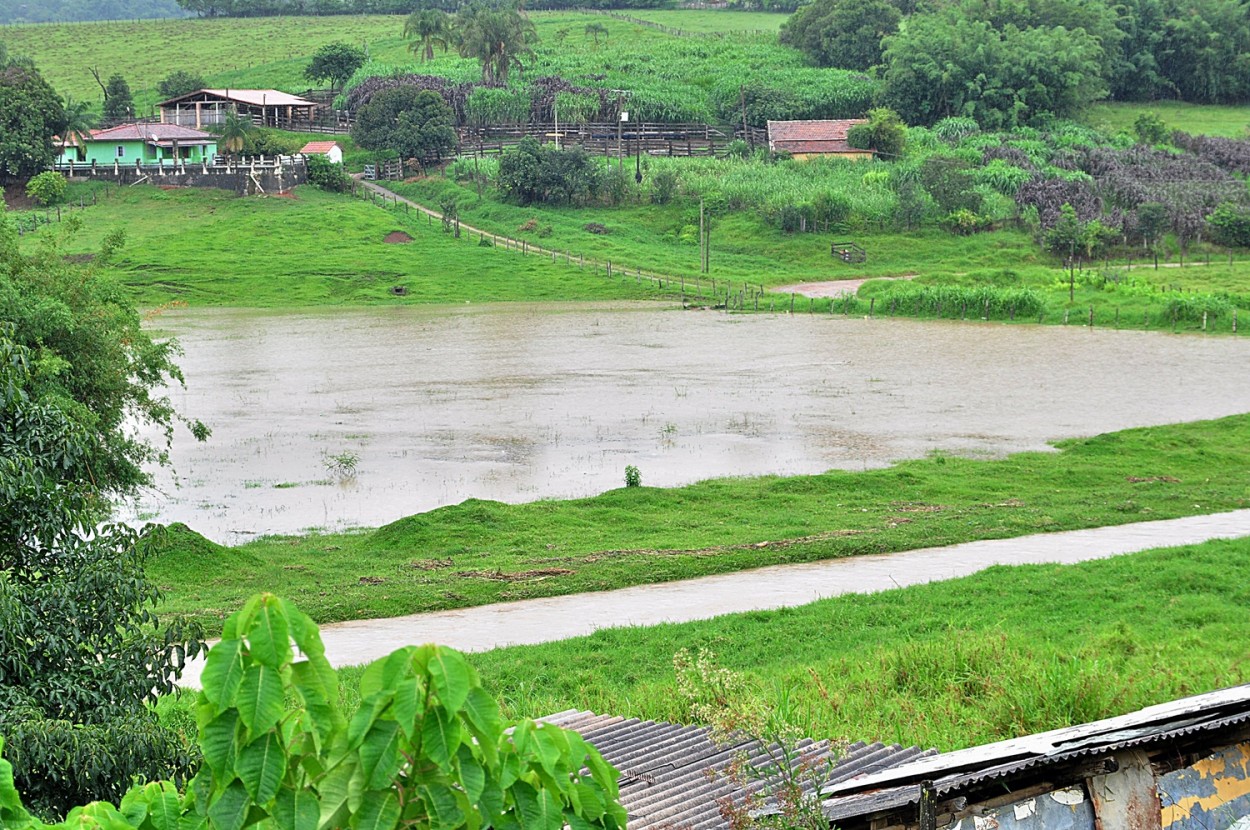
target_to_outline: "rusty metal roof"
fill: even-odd
[[[724,830],[730,823],[721,813],[721,803],[728,798],[740,805],[767,785],[767,780],[753,776],[730,778],[729,766],[744,757],[756,768],[769,764],[769,748],[757,740],[735,735],[722,740],[707,728],[602,715],[570,709],[541,719],[578,732],[621,772],[620,787],[622,803],[629,815],[629,830],[647,830],[651,828],[680,828],[692,830]],[[827,784],[887,769],[933,752],[893,745],[855,743],[843,747],[805,739],[795,744],[802,762],[818,769],[829,763],[829,774],[820,778]],[[808,788],[815,790],[816,780]]]
[[[897,808],[919,801],[921,782],[929,781],[938,795],[950,795],[984,783],[1027,773],[1033,770],[1205,732],[1217,731],[1250,721],[1250,684],[1152,706],[1129,714],[1009,740],[932,756],[854,778],[830,783],[821,790],[826,815],[832,822]]]

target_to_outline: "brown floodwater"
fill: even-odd
[[[986,457],[1042,448],[1059,438],[1250,411],[1248,339],[986,323],[923,322],[820,315],[728,315],[716,312],[585,305],[469,305],[299,312],[220,309],[166,311],[155,324],[181,340],[187,387],[172,393],[182,411],[211,425],[214,436],[203,445],[180,433],[173,444],[173,466],[128,512],[128,520],[183,521],[215,540],[234,543],[260,535],[376,525],[471,497],[512,502],[589,495],[622,485],[625,465],[637,465],[646,485],[671,486],[719,476],[870,468],[936,451]],[[354,476],[334,473],[333,459],[355,455]]]

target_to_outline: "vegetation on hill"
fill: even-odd
[[[1250,458],[1250,415],[1214,421],[1132,430],[1058,443],[1058,453],[1024,453],[993,461],[935,457],[864,472],[835,471],[811,476],[722,479],[671,489],[625,487],[593,498],[512,505],[475,500],[409,517],[369,533],[268,539],[226,550],[169,545],[148,564],[153,579],[168,587],[165,611],[192,615],[211,629],[259,583],[283,591],[320,622],[379,617],[662,581],[781,564],[1203,513],[1250,506],[1244,471]]]

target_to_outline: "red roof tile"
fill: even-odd
[[[767,122],[770,150],[802,154],[807,153],[847,153],[870,152],[850,147],[847,141],[847,134],[852,127],[867,123],[867,119],[848,119],[844,120],[776,121]]]
[[[166,141],[175,140],[193,142],[213,142],[217,138],[209,133],[173,124],[157,123],[144,123],[142,124],[124,124],[109,129],[92,131],[92,140],[109,141]]]
[[[313,141],[306,144],[299,152],[302,154],[326,154],[332,149],[339,146],[337,142],[333,141]]]

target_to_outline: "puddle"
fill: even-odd
[[[625,465],[639,466],[646,485],[672,486],[717,476],[812,473],[831,468],[864,469],[935,451],[990,457],[1045,447],[1048,440],[1130,427],[1216,417],[1250,410],[1250,387],[1243,383],[1250,341],[1155,333],[794,315],[746,315],[581,305],[461,306],[288,313],[224,309],[168,311],[156,322],[181,340],[187,387],[172,394],[181,411],[208,422],[215,434],[206,445],[180,433],[172,450],[177,474],[158,473],[158,487],[130,509],[127,520],[182,521],[217,541],[235,543],[263,534],[376,525],[471,497],[511,501],[590,495],[622,485]]]

